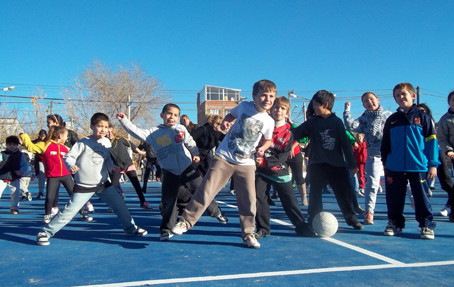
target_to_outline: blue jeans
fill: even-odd
[[[112,186],[97,192],[89,192],[85,193],[75,192],[71,197],[64,210],[56,215],[51,222],[42,229],[49,237],[53,237],[57,232],[70,222],[73,218],[91,197],[96,193],[106,204],[112,208],[123,226],[124,231],[127,233],[134,233],[136,229],[135,223],[130,214],[123,200],[114,187]]]
[[[381,160],[381,156],[368,156],[365,166],[365,175],[366,179],[365,194],[365,211],[374,214],[375,206],[376,205],[377,193],[380,186],[380,180],[381,172],[383,169],[383,164]]]

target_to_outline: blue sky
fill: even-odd
[[[160,79],[176,103],[184,103],[181,111],[196,120],[196,94],[205,84],[243,89],[242,95],[250,99],[253,82],[264,78],[273,80],[277,85],[280,96],[293,89],[298,96],[309,98],[318,90],[326,89],[338,94],[334,112],[341,113],[346,100],[352,101],[354,115],[359,116],[364,109],[359,99],[365,90],[376,91],[386,109],[395,110],[396,105],[391,95],[393,87],[400,82],[408,82],[421,87],[421,102],[428,102],[437,121],[447,110],[447,94],[454,89],[454,42],[453,1],[87,1],[19,1],[0,1],[1,20],[0,29],[0,88],[15,84],[16,90],[7,93],[9,102],[14,101],[22,108],[26,99],[13,98],[17,96],[31,96],[40,85],[49,97],[61,97],[61,86],[65,86],[95,60],[100,60],[113,68],[118,64],[140,63],[148,73]],[[301,106],[303,99],[296,98],[292,103]]]

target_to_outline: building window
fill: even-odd
[[[218,109],[210,109],[210,114],[215,115],[219,115],[220,114],[220,110]]]
[[[230,113],[230,109],[225,109],[224,111],[224,115],[226,115]]]

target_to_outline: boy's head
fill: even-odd
[[[106,136],[107,133],[109,128],[109,118],[106,114],[102,113],[96,113],[91,117],[90,122],[90,128],[91,128],[93,132],[92,136],[97,140],[98,140]]]
[[[448,103],[450,106],[451,111],[454,111],[454,91],[453,91],[449,93],[448,98]]]
[[[395,86],[393,90],[393,95],[396,102],[399,106],[402,109],[406,111],[410,109],[413,105],[416,96],[414,87],[409,83],[400,83]]]
[[[7,150],[12,151],[16,150],[20,142],[19,138],[16,136],[8,136],[6,139]]]
[[[316,92],[312,98],[312,103],[315,114],[318,116],[330,115],[334,105],[335,97],[332,93],[325,90],[321,90],[317,92]]]
[[[178,122],[179,117],[180,113],[180,109],[177,104],[169,103],[164,106],[160,115],[160,116],[163,120],[163,124],[168,127],[171,127],[177,124]]]
[[[290,113],[290,104],[289,100],[285,97],[284,96],[280,96],[275,99],[274,104],[271,110],[271,115],[275,121],[285,120],[289,115]]]
[[[275,83],[269,80],[264,79],[254,83],[253,88],[253,94],[252,92],[255,108],[259,112],[265,112],[270,109],[273,105],[277,93],[277,89]]]
[[[431,109],[430,109],[428,105],[424,103],[421,103],[417,105],[418,109],[426,113],[432,118],[433,118]]]
[[[379,100],[377,96],[372,92],[367,92],[363,94],[361,98],[364,108],[369,111],[374,111],[378,110],[379,106]]]

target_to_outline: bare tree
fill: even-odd
[[[17,135],[22,129],[22,127],[18,120],[18,108],[14,107],[8,106],[8,102],[3,99],[0,105],[0,144],[3,148],[4,140],[10,135]]]
[[[32,109],[26,108],[26,111],[23,116],[22,121],[24,125],[25,132],[31,135],[37,135],[41,129],[46,129],[46,119],[47,115],[53,113],[55,108],[52,101],[49,106],[45,105],[44,102],[47,95],[43,91],[42,89],[38,88],[38,91],[32,95]]]
[[[120,110],[127,114],[129,104],[131,111],[130,119],[134,121],[138,126],[153,126],[156,112],[169,97],[164,90],[160,80],[146,74],[145,70],[137,64],[132,64],[128,67],[124,67],[120,65],[114,70],[106,66],[101,61],[94,61],[90,66],[86,67],[84,72],[76,77],[71,87],[66,89],[64,93],[65,101],[65,113],[68,117],[74,128],[78,133],[85,134],[90,134],[90,119],[93,114],[97,112],[103,112],[113,119]],[[116,121],[110,121],[116,125]]]

